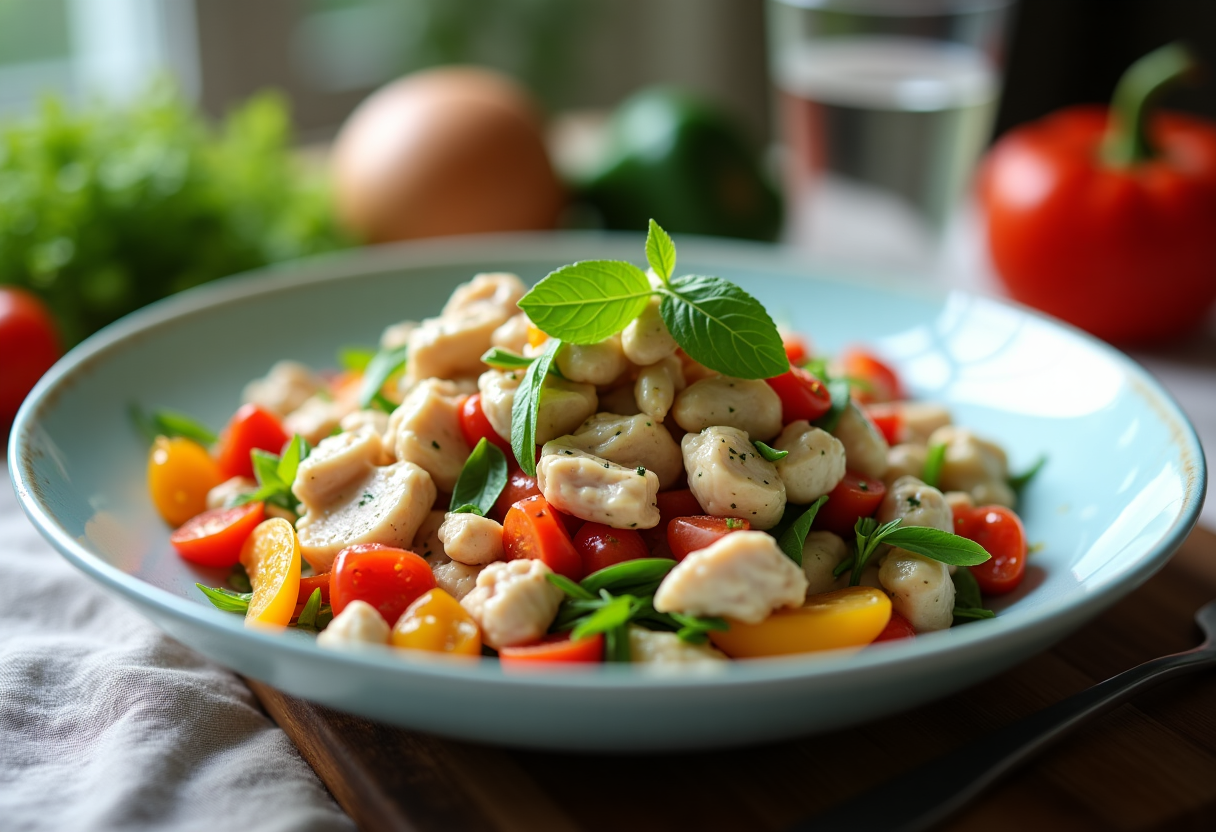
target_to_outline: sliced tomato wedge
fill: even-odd
[[[675,518],[668,524],[667,531],[668,542],[673,557],[680,562],[690,553],[709,546],[726,535],[735,531],[750,530],[750,522],[744,519],[721,517],[709,515],[692,516]]]
[[[873,642],[889,641],[915,637],[916,633],[909,621],[897,612],[892,611],[890,619],[882,632],[875,638]]]
[[[547,635],[536,644],[500,648],[499,659],[506,666],[523,664],[528,665],[534,664],[602,662],[604,639],[602,634],[596,634],[573,641],[567,633]]]
[[[586,574],[582,561],[563,522],[543,496],[537,495],[517,501],[507,513],[503,523],[503,543],[507,559],[539,559],[554,572],[575,581],[581,580]]]
[[[808,371],[799,367],[792,367],[789,371],[781,375],[764,380],[777,393],[782,405],[782,421],[785,425],[797,420],[815,421],[831,409],[831,397],[826,387],[821,381]]]
[[[184,559],[208,567],[230,568],[238,562],[242,547],[251,533],[264,520],[264,505],[260,502],[252,502],[241,506],[209,510],[197,515],[187,521],[170,535],[170,542]]]
[[[481,402],[481,394],[477,393],[467,397],[459,409],[459,422],[462,433],[470,448],[474,448],[482,437],[500,448],[509,459],[513,458],[510,442],[499,435],[485,415]]]
[[[515,462],[509,450],[506,455],[510,466],[507,483],[491,510],[489,514],[494,519],[502,522],[510,509],[515,503],[532,496],[540,495],[539,487],[535,478],[525,474]]]
[[[984,594],[1004,594],[1016,589],[1024,578],[1028,549],[1024,528],[1016,512],[1002,506],[979,507],[962,507],[954,512],[955,532],[981,545],[991,556],[990,560],[977,566],[969,567]]]
[[[840,359],[846,377],[859,383],[852,386],[851,397],[861,404],[896,401],[905,398],[903,387],[898,376],[892,368],[868,350],[858,347],[853,347],[844,351]]]
[[[870,478],[853,471],[846,471],[844,478],[829,494],[827,502],[818,511],[813,524],[814,529],[833,531],[848,541],[853,539],[855,524],[859,518],[873,516],[885,496],[886,486],[881,480]]]
[[[254,471],[250,451],[257,449],[279,454],[289,439],[279,419],[273,414],[258,405],[250,403],[239,408],[221,434],[216,450],[217,463],[224,478],[241,477],[254,478]]]

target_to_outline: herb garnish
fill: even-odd
[[[207,597],[216,608],[224,611],[245,614],[252,599],[252,592],[239,593],[222,587],[212,588],[196,582],[196,587]]]
[[[753,444],[761,457],[770,462],[775,462],[785,458],[790,452],[786,450],[777,450],[758,440],[753,440]]]
[[[397,406],[380,392],[390,378],[404,368],[407,360],[407,346],[402,346],[379,350],[365,366],[358,399],[360,408],[366,409],[375,406],[390,414]]]
[[[260,449],[251,450],[251,455],[255,476],[259,485],[258,489],[237,499],[234,504],[239,505],[251,502],[261,501],[282,507],[294,513],[298,502],[291,489],[300,463],[309,454],[309,449],[304,439],[298,433],[293,438],[281,457]]]
[[[952,578],[955,590],[955,603],[953,611],[954,622],[991,618],[995,616],[994,612],[984,608],[980,589],[976,579],[969,569],[961,568],[956,570]]]
[[[991,559],[989,553],[977,543],[969,539],[933,528],[916,526],[902,526],[902,517],[880,525],[872,518],[860,518],[855,525],[856,539],[854,555],[839,564],[833,571],[833,576],[838,576],[851,569],[850,586],[858,585],[865,566],[880,544],[892,545],[949,565],[964,566],[977,565]]]
[[[1007,479],[1007,483],[1016,495],[1020,497],[1023,491],[1044,466],[1047,460],[1046,455],[1041,455],[1027,471],[1017,475],[1012,475]]]
[[[497,347],[493,347],[481,356],[481,361],[491,367],[500,370],[508,370],[523,369],[529,366],[535,359],[519,355]]]
[[[188,415],[172,410],[162,409],[146,413],[133,401],[128,408],[129,417],[141,434],[150,444],[159,436],[170,438],[179,437],[190,439],[206,447],[217,441],[217,435],[207,427]]]
[[[787,556],[798,566],[802,566],[802,552],[806,537],[818,511],[828,501],[828,496],[824,495],[815,500],[798,518],[792,525],[782,533],[778,539],[778,545]]]
[[[938,489],[941,473],[944,465],[947,447],[943,442],[929,446],[926,457],[921,479],[927,485]]]
[[[536,429],[543,386],[555,357],[562,344],[560,338],[552,337],[546,343],[543,352],[529,365],[519,386],[516,390],[512,408],[511,444],[514,455],[522,470],[529,476],[535,476],[536,468],[535,450],[536,446]]]
[[[468,457],[459,475],[453,490],[449,510],[455,513],[473,513],[483,516],[487,515],[507,483],[508,468],[505,456],[499,448],[482,437]]]

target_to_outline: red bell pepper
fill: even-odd
[[[1180,45],[1168,45],[1136,61],[1119,82],[1110,108],[1072,107],[1009,132],[993,147],[980,174],[980,198],[986,213],[988,243],[994,266],[1013,297],[1114,342],[1148,341],[1175,335],[1201,322],[1216,296],[1216,124],[1181,114],[1148,111],[1152,96],[1163,87],[1193,70],[1194,62]]]

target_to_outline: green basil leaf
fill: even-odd
[[[929,446],[927,453],[922,478],[924,483],[937,489],[947,449],[945,444],[939,443]]]
[[[453,490],[450,505],[453,512],[461,513],[467,506],[482,516],[487,515],[507,483],[508,467],[505,456],[499,448],[482,436],[468,457],[459,475]]]
[[[546,343],[544,350],[527,369],[514,397],[512,411],[511,444],[516,460],[526,475],[535,477],[536,465],[536,426],[543,388],[549,369],[557,352],[562,347],[562,340],[552,336]]]
[[[555,270],[536,285],[519,302],[519,308],[527,313],[533,324],[552,337],[576,344],[589,344],[599,342],[620,331],[643,311],[653,291],[644,271],[631,264],[621,261],[598,260],[578,262]]]
[[[325,604],[320,607],[315,622],[315,627],[317,631],[324,630],[333,620],[333,614],[331,605]]]
[[[278,480],[289,490],[294,482],[300,462],[307,457],[309,450],[306,441],[297,433],[284,451],[276,469]]]
[[[673,337],[691,358],[715,371],[738,378],[759,379],[774,377],[788,371],[789,364],[779,332],[765,309],[757,300],[734,284],[717,277],[687,275],[676,279],[662,287],[661,316]]]
[[[228,578],[229,585],[239,592],[244,593],[252,593],[252,587],[248,574],[243,565],[238,563],[233,566]]]
[[[983,608],[982,594],[978,582],[970,570],[965,568],[960,568],[951,576],[955,591],[955,606],[965,608]]]
[[[828,495],[823,495],[814,501],[782,535],[778,540],[778,545],[787,556],[798,565],[802,567],[802,550],[808,533],[818,511],[828,501]]]
[[[766,460],[770,462],[775,462],[787,457],[790,451],[782,450],[777,450],[758,440],[752,442],[761,456]]]
[[[953,616],[956,622],[970,620],[976,620],[994,618],[996,614],[992,611],[984,608],[966,608],[956,606],[953,610]]]
[[[208,447],[217,441],[217,435],[207,427],[191,417],[180,412],[166,409],[156,410],[147,415],[136,402],[128,405],[128,415],[140,433],[150,443],[160,436],[171,438],[180,437],[188,439]]]
[[[195,583],[196,587],[207,597],[216,608],[224,611],[245,614],[252,599],[252,593],[238,593],[222,588],[216,588],[208,587],[200,583]]]
[[[1020,474],[1011,476],[1007,479],[1007,483],[1019,498],[1023,491],[1041,470],[1047,462],[1046,455],[1040,455],[1028,470]]]
[[[598,593],[603,589],[615,594],[622,594],[625,589],[641,585],[648,585],[662,580],[676,565],[676,560],[665,558],[642,558],[617,563],[596,571],[582,580],[579,585],[588,593]]]
[[[598,601],[595,595],[582,588],[579,584],[564,576],[551,572],[546,574],[546,579],[552,584],[556,586],[572,598],[588,601]]]
[[[507,370],[523,369],[530,365],[534,360],[497,347],[493,347],[481,356],[481,361],[494,369]]]
[[[366,409],[376,404],[385,410],[385,398],[380,391],[392,375],[400,371],[405,367],[407,359],[407,346],[402,346],[380,351],[375,354],[365,368],[358,399],[360,407]],[[388,401],[388,411],[393,409],[392,403]]]
[[[317,618],[321,605],[321,590],[317,587],[309,597],[297,618],[296,627],[302,629],[317,629]]]
[[[626,626],[631,620],[637,599],[627,595],[621,595],[613,598],[579,623],[570,634],[573,639],[578,639]]]
[[[486,515],[479,506],[472,504],[466,503],[459,506],[448,509],[450,513],[456,514],[471,513],[484,517]]]
[[[708,641],[708,631],[727,631],[731,628],[725,619],[718,617],[696,617],[673,612],[668,614],[674,621],[681,625],[675,634],[683,641],[696,644],[701,644]]]
[[[983,563],[990,559],[990,554],[979,544],[966,538],[933,528],[909,526],[901,526],[881,535],[881,542],[901,548],[950,565],[963,566],[971,566]]]
[[[851,395],[849,381],[842,379],[832,379],[824,382],[831,399],[831,406],[828,412],[814,422],[815,426],[830,433],[834,432],[847,408],[851,406]]]
[[[278,474],[280,457],[264,450],[255,448],[251,452],[251,459],[255,477],[262,488],[280,489],[282,484]]]
[[[348,346],[340,349],[338,353],[338,363],[345,371],[363,373],[367,368],[376,355],[376,350],[368,347]]]
[[[605,643],[604,658],[606,662],[621,663],[627,663],[631,661],[631,650],[627,624],[604,631]]]
[[[650,219],[646,243],[646,253],[649,266],[664,282],[668,281],[673,274],[676,261],[676,251],[673,241],[666,231],[661,228],[654,219]]]

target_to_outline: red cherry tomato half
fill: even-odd
[[[460,429],[469,447],[473,449],[481,438],[486,438],[488,442],[493,444],[500,448],[509,459],[513,459],[510,442],[499,435],[495,430],[486,416],[481,404],[481,394],[477,393],[467,397],[460,408],[459,417]]]
[[[882,480],[872,479],[852,471],[846,471],[844,478],[829,494],[827,502],[818,511],[813,524],[815,529],[832,531],[848,540],[852,539],[857,519],[871,516],[876,512],[885,495],[886,488]]]
[[[191,518],[170,535],[170,542],[184,559],[204,566],[230,568],[238,562],[242,547],[253,530],[264,518],[264,505],[259,501],[239,506],[206,511]]]
[[[584,570],[589,574],[614,564],[630,560],[649,557],[649,550],[638,531],[627,529],[616,529],[606,525],[592,522],[585,522],[573,537],[573,543],[581,558]]]
[[[601,662],[603,658],[603,635],[598,633],[575,641],[570,639],[569,633],[547,635],[535,644],[510,647],[505,647],[499,650],[499,658],[504,666],[561,663],[574,663]]]
[[[831,406],[831,397],[825,385],[807,370],[797,367],[792,367],[789,371],[773,378],[766,379],[766,383],[778,394],[782,405],[782,421],[785,425],[797,420],[813,421],[827,413]]]
[[[350,546],[340,551],[334,561],[330,576],[330,592],[331,606],[335,616],[339,614],[354,600],[361,600],[375,607],[391,627],[412,602],[436,585],[430,566],[423,558],[410,551],[375,543]]]
[[[511,463],[506,485],[489,513],[492,518],[502,522],[505,518],[509,510],[515,503],[532,496],[540,495],[539,487],[535,478],[527,475],[516,465]],[[514,459],[508,455],[508,460]]]
[[[586,574],[580,557],[563,523],[543,496],[536,495],[515,503],[507,513],[503,523],[503,543],[507,559],[539,559],[554,572],[575,581],[581,580]]]
[[[955,532],[981,545],[993,557],[984,563],[970,568],[984,594],[1002,594],[1012,591],[1020,584],[1024,576],[1028,549],[1024,528],[1018,515],[1011,510],[1001,506],[961,508],[954,512]]]
[[[323,604],[330,603],[330,580],[331,576],[329,572],[321,574],[300,578],[300,587],[297,600],[297,605],[302,605],[306,603],[316,589],[321,590],[321,600]]]
[[[873,642],[889,641],[915,637],[916,633],[909,621],[897,612],[892,611],[890,620],[882,632],[875,638]]]
[[[810,353],[806,340],[801,336],[794,334],[784,334],[782,337],[783,346],[789,362],[792,366],[796,366],[802,363],[809,357]]]
[[[19,406],[38,380],[54,363],[60,355],[59,339],[54,321],[46,307],[37,296],[16,287],[0,287],[0,357],[0,424],[0,435],[4,432],[15,416]]]
[[[254,478],[254,471],[250,451],[257,449],[279,454],[290,439],[284,430],[279,419],[273,414],[256,404],[248,403],[238,409],[220,436],[216,452],[217,461],[223,478],[239,477]]]
[[[707,515],[692,516],[675,518],[668,524],[667,531],[668,541],[673,557],[680,562],[692,552],[707,547],[728,534],[737,531],[750,530],[750,524],[748,520]]]
[[[895,371],[869,351],[861,348],[854,347],[846,350],[839,358],[847,378],[861,382],[852,386],[851,397],[861,404],[895,401],[905,397],[902,385]]]
[[[702,515],[705,511],[689,488],[658,492],[656,501],[660,514],[660,521],[655,527],[648,529],[639,529],[639,533],[650,549],[667,545],[667,530],[669,522],[678,517]]]
[[[876,404],[863,408],[866,414],[882,434],[890,447],[901,443],[903,434],[903,417],[897,406],[882,404]]]

